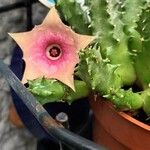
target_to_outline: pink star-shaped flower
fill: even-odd
[[[63,23],[60,18],[58,14],[56,9],[53,7],[48,14],[41,25],[35,26],[32,31],[19,33],[11,33],[10,35],[18,44],[21,48],[23,52],[23,58],[25,62],[25,71],[23,77],[22,82],[26,84],[27,80],[32,80],[41,77],[57,79],[67,85],[74,90],[74,82],[73,75],[76,64],[79,62],[79,58],[78,53],[81,49],[85,48],[90,42],[94,40],[95,37],[92,36],[82,35],[76,33],[69,27],[64,24]]]

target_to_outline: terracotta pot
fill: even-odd
[[[12,124],[19,128],[23,128],[24,126],[18,114],[14,105],[12,103],[9,110],[9,115],[8,116],[9,122],[10,120]]]
[[[92,108],[94,116],[93,131],[93,137],[95,142],[104,146],[110,150],[130,150],[128,149],[137,150],[149,150],[150,148],[150,126],[147,125],[135,119],[123,112],[117,112],[111,104],[107,101],[100,97],[94,97],[94,99],[92,95],[90,98],[91,109]]]

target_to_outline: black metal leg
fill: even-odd
[[[37,142],[37,150],[51,150],[49,149],[56,150],[61,150],[59,148],[59,144],[53,143],[55,142],[52,142],[49,140],[44,139]]]
[[[26,22],[27,26],[27,30],[31,30],[33,26],[32,21],[32,1],[30,0],[26,0],[25,3],[27,12],[26,10],[26,20],[27,18]]]

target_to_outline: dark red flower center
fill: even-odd
[[[61,48],[57,45],[53,44],[55,45],[51,45],[47,47],[46,52],[47,57],[52,60],[56,60],[59,59],[62,54],[62,52]]]

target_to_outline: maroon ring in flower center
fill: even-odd
[[[51,45],[46,48],[46,55],[49,59],[54,60],[56,60],[60,58],[62,54],[62,50],[61,50],[60,46],[59,46],[55,44]]]

